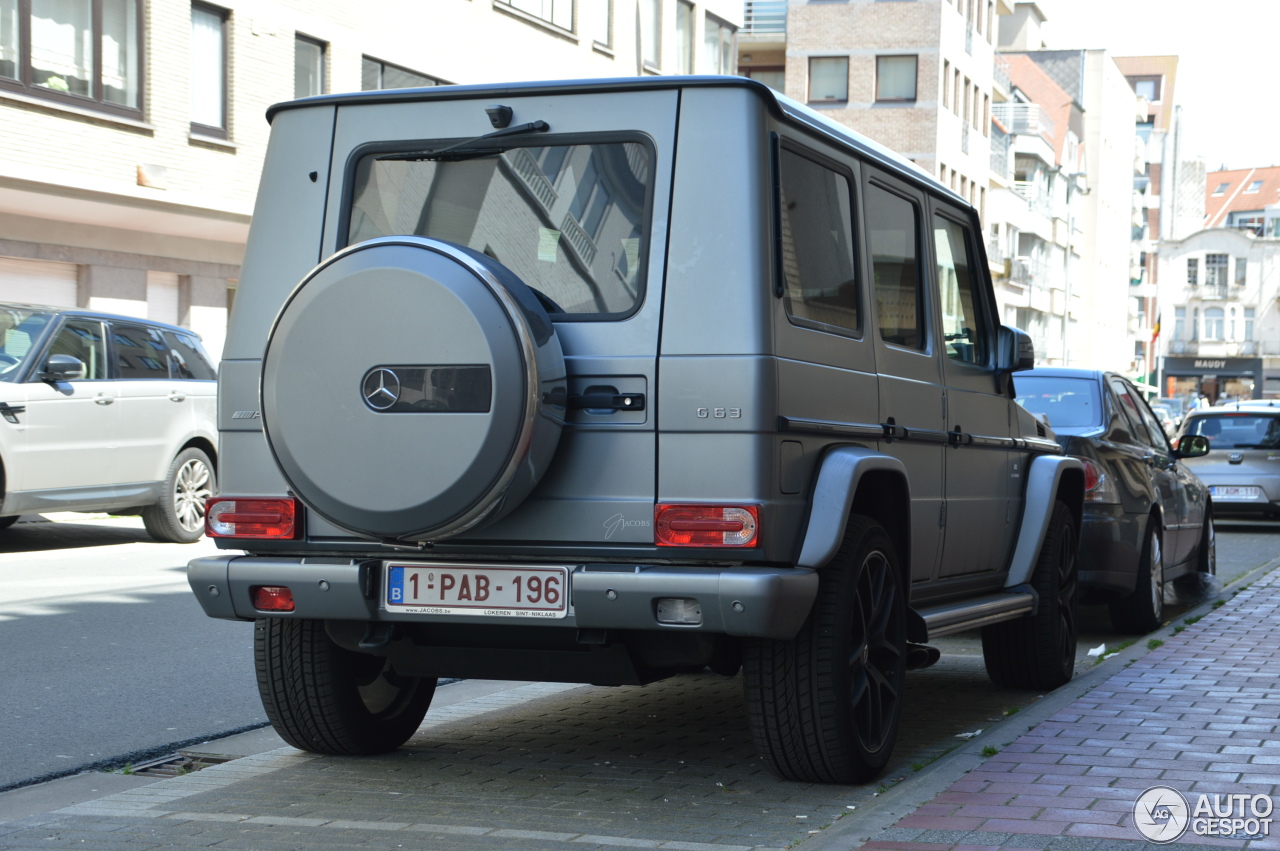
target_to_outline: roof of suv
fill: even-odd
[[[733,76],[701,75],[516,82],[499,84],[453,85],[319,95],[275,104],[267,109],[267,119],[271,122],[280,111],[318,105],[341,105],[433,101],[538,94],[579,94],[698,88],[733,87],[749,89],[762,97],[774,115],[809,128],[827,136],[836,137],[876,159],[879,163],[918,181],[926,181],[931,189],[967,206],[969,202],[909,159],[755,80]]]
[[[131,316],[104,312],[81,308],[75,308],[36,304],[13,302],[0,302],[0,309],[8,308],[35,311],[42,311],[58,315],[95,318],[106,320],[120,320],[144,324],[161,328],[200,338],[200,334],[188,328],[144,317]]]

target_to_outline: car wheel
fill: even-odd
[[[820,586],[811,614],[795,638],[788,641],[753,639],[745,643],[743,669],[748,719],[757,750],[770,769],[783,778],[803,782],[858,783],[869,781],[883,770],[894,748],[900,719],[906,667],[906,600],[897,556],[885,529],[867,517],[853,516],[849,521],[843,544],[833,562],[819,572]]]
[[[1128,596],[1112,601],[1109,606],[1112,624],[1118,631],[1130,634],[1144,634],[1159,628],[1163,622],[1163,601],[1164,589],[1161,539],[1158,529],[1158,521],[1154,516],[1148,519],[1147,531],[1138,564],[1135,588]]]
[[[1074,671],[1077,637],[1077,613],[1079,593],[1076,532],[1073,517],[1065,504],[1059,501],[1055,505],[1032,579],[1038,598],[1037,611],[1032,615],[987,626],[982,631],[983,656],[988,676],[996,685],[1024,689],[1052,689],[1069,682]]]
[[[366,755],[389,752],[403,745],[418,730],[434,695],[437,679],[398,676],[385,658],[350,651],[331,641],[321,620],[266,618],[256,621],[254,650],[259,692],[269,720],[282,739],[297,748],[316,753],[336,755]]]
[[[147,531],[154,538],[160,541],[176,543],[193,543],[204,534],[205,504],[216,489],[216,478],[209,457],[200,449],[188,448],[179,453],[171,465],[165,481],[160,501],[142,510],[142,518]]]

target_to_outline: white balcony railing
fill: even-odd
[[[1005,102],[992,105],[993,114],[1008,130],[1011,134],[1024,135],[1041,135],[1052,138],[1055,131],[1054,123],[1045,110],[1037,104],[1029,103]]]

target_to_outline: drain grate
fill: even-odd
[[[195,752],[179,751],[179,752],[163,756],[134,765],[131,773],[136,776],[163,778],[170,778],[192,773],[211,766],[231,761],[231,757],[219,756]]]

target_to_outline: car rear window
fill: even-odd
[[[1015,375],[1016,401],[1033,414],[1045,415],[1051,428],[1085,427],[1100,425],[1102,420],[1100,399],[1096,382],[1081,378]]]
[[[1205,436],[1213,448],[1280,448],[1280,417],[1240,413],[1225,413],[1220,415],[1214,414],[1191,418],[1186,425],[1186,433]]]
[[[384,236],[415,235],[445,240],[480,251],[505,265],[550,303],[556,319],[620,318],[634,311],[643,297],[645,259],[648,251],[652,168],[650,148],[638,142],[600,142],[516,148],[457,160],[403,159],[404,153],[385,149],[361,157],[356,166],[347,244]]]

